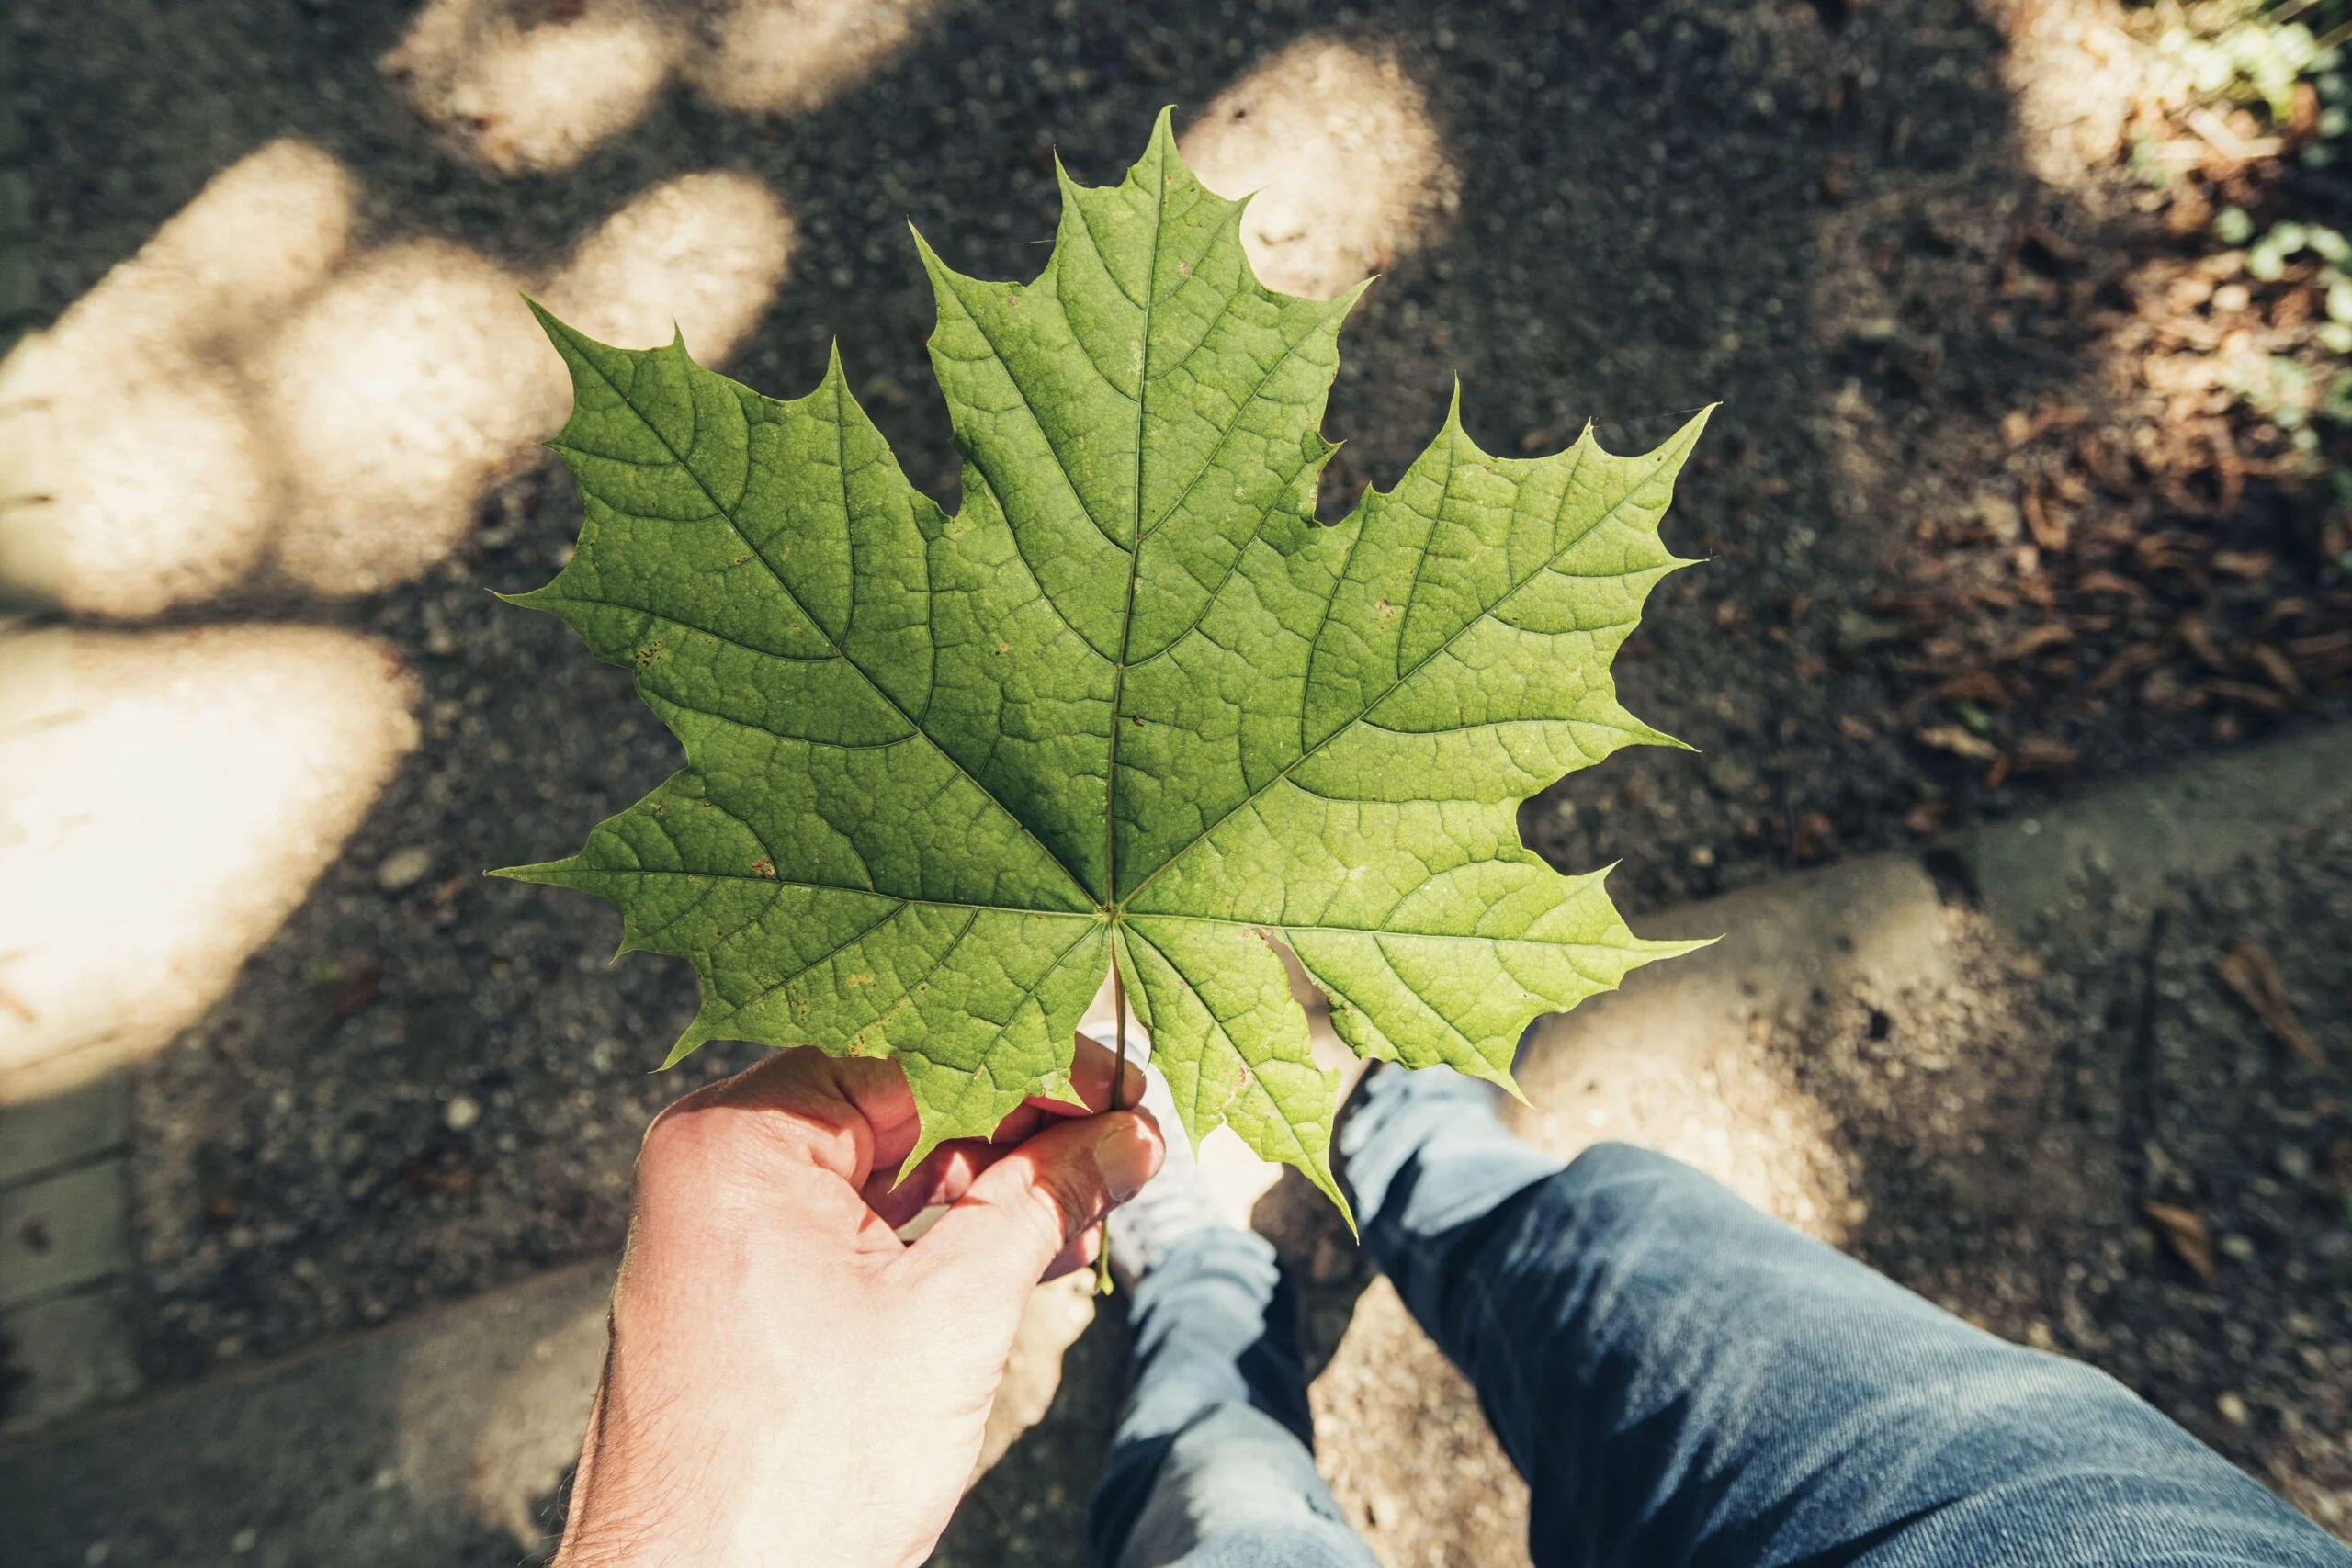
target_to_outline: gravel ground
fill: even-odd
[[[1717,558],[1674,580],[1623,660],[1628,705],[1707,753],[1631,753],[1527,808],[1530,840],[1567,867],[1619,861],[1620,897],[1649,910],[1950,824],[2011,814],[2161,761],[2345,710],[2323,685],[2299,711],[2082,697],[2086,667],[2035,674],[2078,695],[2062,714],[2072,766],[1998,773],[1913,742],[1920,691],[1959,663],[1889,624],[1930,539],[1983,545],[1964,521],[2011,452],[2002,415],[2061,397],[2099,400],[2101,311],[2134,257],[2163,243],[2095,186],[2063,192],[2026,172],[1994,23],[1962,0],[1570,6],[950,5],[896,62],[822,108],[778,122],[729,114],[673,90],[633,130],[564,175],[500,178],[449,157],[388,91],[374,64],[408,20],[401,4],[26,0],[12,12],[37,252],[35,322],[54,318],[228,163],[279,134],[315,140],[365,181],[368,239],[443,235],[530,274],[634,192],[715,166],[751,172],[789,199],[801,236],[791,280],[729,368],[779,394],[813,381],[833,338],[916,482],[953,491],[946,423],[921,349],[931,310],[902,224],[969,272],[1026,276],[1056,213],[1048,146],[1084,181],[1114,178],[1162,102],[1194,107],[1306,29],[1393,46],[1419,80],[1464,177],[1455,228],[1387,273],[1351,324],[1327,430],[1348,440],[1327,501],[1395,476],[1439,422],[1457,372],[1469,429],[1494,450],[1541,449],[1591,418],[1620,450],[1658,439],[1701,403],[1724,403],[1667,529],[1683,553]],[[260,587],[183,618],[303,619],[385,636],[419,677],[424,739],[328,874],[221,1002],[137,1077],[137,1199],[147,1371],[169,1382],[616,1247],[636,1136],[680,1080],[645,1076],[693,1005],[685,967],[644,955],[609,965],[616,923],[592,900],[478,878],[480,868],[559,853],[675,766],[676,750],[617,671],[594,666],[560,626],[492,599],[549,576],[577,525],[568,481],[540,468],[496,488],[469,544],[420,582],[352,602]],[[2308,1067],[2283,1062],[2208,977],[2222,938],[2261,925],[2337,1060],[2346,1056],[2340,964],[2352,862],[2335,840],[2218,890],[2185,890],[2153,950],[2148,909],[2068,923],[2098,950],[2050,959],[2038,994],[2082,1058],[2045,1059],[2029,1010],[1986,1036],[1978,1069],[2002,1087],[1958,1143],[1917,1134],[1913,1100],[1871,1098],[1870,1038],[1807,1049],[1802,1068],[1839,1090],[1871,1216],[1855,1243],[1867,1257],[2021,1338],[2041,1335],[2113,1369],[2277,1484],[2343,1486],[2345,1236],[2334,1171],[2346,1115]],[[955,1561],[1052,1561],[1100,1435],[1100,1384],[1074,1377],[1069,1401],[983,1487],[998,1523],[958,1523]],[[2205,546],[2262,546],[2324,608],[2293,499],[2257,479]],[[2207,1291],[2118,1196],[2142,1179],[2211,1226],[2220,1284]],[[2065,1182],[1978,1183],[1967,1150],[2047,1137]],[[1935,637],[1997,643],[2034,601],[1979,595]],[[1326,1321],[1363,1280],[1325,1247]],[[2024,231],[2041,265],[2066,276],[2045,289],[2013,287]],[[716,1075],[749,1054],[713,1046],[684,1071]],[[1105,1327],[1080,1352],[1115,1356]]]
[[[1812,1020],[1792,1066],[1840,1113],[1871,1209],[1848,1245],[1897,1279],[2005,1337],[2081,1358],[2109,1371],[2335,1531],[2352,1537],[2352,1097],[2339,1065],[2352,1058],[2352,996],[2341,956],[2352,930],[2352,814],[2342,814],[2202,885],[2175,880],[2152,900],[2086,886],[2047,919],[2030,951],[1984,947],[1976,997],[1917,1021],[1844,998],[1840,1017]],[[2290,1050],[2220,975],[2231,946],[2249,940],[2272,954],[2316,1060]]]

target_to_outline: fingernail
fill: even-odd
[[[1123,1124],[1107,1133],[1094,1146],[1094,1159],[1110,1196],[1114,1202],[1123,1202],[1134,1196],[1156,1172],[1163,1152],[1140,1121],[1123,1117]]]

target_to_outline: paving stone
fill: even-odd
[[[116,1157],[30,1181],[0,1192],[0,1308],[13,1307],[122,1273],[130,1263],[125,1215],[124,1161]]]
[[[119,1153],[127,1140],[127,1094],[120,1077],[110,1076],[77,1090],[51,1098],[0,1106],[0,1189],[102,1156]]]
[[[141,1381],[133,1348],[131,1292],[127,1285],[116,1282],[34,1302],[0,1314],[0,1345],[5,1347],[7,1367],[23,1381],[14,1389],[0,1420],[0,1438],[39,1428],[91,1406],[120,1401],[138,1392]]]
[[[560,1482],[592,1394],[611,1269],[602,1264],[571,1268],[284,1362],[226,1378],[0,1449],[0,1536],[10,1568],[82,1568],[85,1564],[336,1564],[348,1568],[457,1562],[514,1563],[517,1544],[506,1523]]]

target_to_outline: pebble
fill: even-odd
[[[452,1132],[464,1132],[477,1123],[481,1118],[481,1109],[478,1101],[469,1095],[461,1093],[453,1097],[445,1109],[443,1119],[447,1127]]]
[[[397,892],[416,885],[424,878],[432,864],[432,852],[424,846],[409,846],[395,851],[380,863],[376,873],[379,886],[387,892]]]

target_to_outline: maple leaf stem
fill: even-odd
[[[1124,979],[1114,954],[1111,966],[1114,1010],[1114,1060],[1112,1070],[1106,1111],[1116,1111],[1123,1109],[1121,1102],[1125,1058],[1126,1004]],[[1095,1284],[1098,1296],[1111,1296],[1114,1288],[1110,1265],[1107,1215],[1098,1225],[1098,1252]]]

